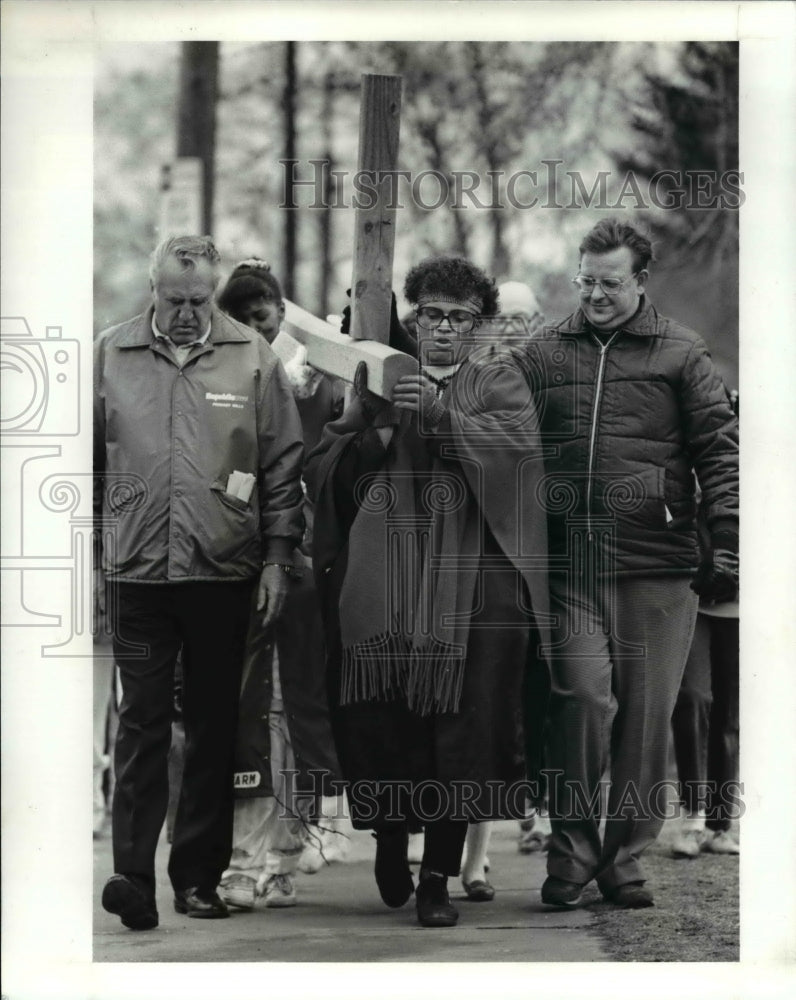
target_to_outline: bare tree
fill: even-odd
[[[202,218],[204,233],[213,233],[214,182],[215,178],[215,134],[219,52],[219,42],[184,42],[181,47],[179,98],[177,122],[177,157],[198,157],[202,160],[203,190]]]
[[[297,93],[296,42],[286,41],[284,50],[285,62],[284,83],[282,99],[284,136],[284,158],[290,162],[296,161],[296,97]],[[294,281],[296,266],[297,225],[298,217],[296,211],[288,209],[284,213],[284,260],[282,272],[282,278],[285,295],[291,300],[294,296]]]

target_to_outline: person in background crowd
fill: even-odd
[[[497,312],[495,282],[462,258],[430,258],[409,271],[405,297],[417,307],[419,371],[397,381],[390,403],[367,391],[364,365],[356,372],[355,397],[341,419],[326,426],[320,445],[309,455],[305,475],[315,506],[314,565],[324,608],[333,727],[340,763],[349,786],[354,827],[376,829],[375,878],[384,903],[402,907],[415,889],[407,858],[409,822],[412,817],[425,823],[424,851],[416,897],[417,917],[422,926],[453,926],[459,917],[447,891],[447,878],[459,874],[468,818],[489,819],[514,816],[523,804],[509,802],[508,789],[525,777],[522,712],[528,709],[526,739],[545,703],[547,676],[529,678],[526,669],[528,646],[536,643],[535,618],[544,629],[547,592],[545,566],[532,572],[522,555],[546,552],[544,512],[537,506],[535,488],[542,471],[535,413],[525,372],[511,358],[502,366],[488,366],[489,345],[479,347],[479,319]],[[433,572],[432,559],[446,566],[453,560],[455,572]],[[464,783],[472,794],[466,803],[454,791]],[[365,800],[352,793],[364,786],[372,790]],[[397,553],[387,565],[385,551]]]
[[[502,344],[515,345],[532,336],[541,329],[544,323],[544,316],[535,295],[528,285],[517,281],[507,281],[498,286],[498,291],[501,308],[497,318],[501,323],[497,328]],[[487,855],[493,824],[488,822],[470,824],[465,843],[463,866],[461,875],[463,887],[468,898],[473,901],[492,901],[496,892],[487,879],[490,863]],[[526,817],[520,821],[519,849],[523,854],[538,849],[545,844],[545,832],[537,822],[537,811],[535,806],[530,806]],[[549,825],[547,818],[542,823]]]
[[[725,586],[699,587],[702,592],[693,640],[672,719],[672,728],[682,807],[685,813],[681,827],[672,845],[672,854],[678,858],[694,858],[704,851],[721,854],[739,854],[739,844],[731,829],[731,820],[738,804],[731,790],[738,779],[739,727],[739,602],[737,589],[728,581]],[[703,514],[699,512],[700,545],[707,553],[709,541]],[[730,399],[737,417],[738,411],[738,394],[733,390]]]
[[[301,541],[303,530],[301,475],[303,448],[300,421],[282,365],[261,336],[225,315],[212,304],[218,280],[219,254],[209,237],[183,236],[164,239],[153,252],[150,270],[152,304],[145,313],[101,333],[94,345],[94,463],[97,492],[97,542],[112,525],[113,544],[102,551],[121,692],[115,758],[116,784],[113,802],[114,873],[103,889],[101,905],[133,930],[157,927],[154,857],[168,801],[167,758],[170,744],[177,656],[182,648],[182,709],[186,738],[184,773],[168,866],[176,912],[203,919],[229,916],[216,888],[231,855],[233,762],[241,668],[253,591],[261,626],[268,629],[282,611],[294,549]]]
[[[546,490],[550,547],[551,613],[556,616],[551,654],[553,684],[545,748],[552,833],[542,902],[561,907],[578,905],[585,885],[595,878],[605,899],[631,909],[655,903],[641,864],[641,855],[660,833],[665,811],[654,795],[666,780],[670,724],[693,632],[699,593],[709,598],[716,587],[735,588],[738,574],[738,423],[703,341],[693,332],[658,313],[645,294],[652,251],[649,239],[630,225],[604,219],[587,234],[579,247],[578,311],[529,341],[524,349],[538,379],[537,402],[545,445]],[[701,560],[697,542],[694,472],[700,483],[710,543]],[[600,784],[610,758],[611,771],[605,830],[600,832]]]
[[[304,856],[304,870],[317,871],[323,863],[346,856],[347,839],[341,831],[343,805],[333,794],[338,766],[333,746],[325,694],[324,665],[325,653],[319,607],[311,571],[311,505],[304,497],[305,535],[301,549],[296,552],[283,613],[272,629],[265,632],[256,613],[250,619],[242,682],[236,770],[237,778],[232,857],[219,891],[227,904],[249,910],[262,895],[266,907],[284,907],[296,904],[295,874]],[[285,310],[281,287],[267,262],[254,258],[238,263],[218,297],[218,306],[233,318],[257,330],[283,361],[301,421],[306,454],[319,440],[323,426],[342,411],[342,384],[305,364],[306,350],[279,329]]]
[[[536,335],[544,326],[545,318],[535,294],[527,284],[516,281],[506,281],[499,286],[501,309],[500,315],[504,318],[505,337],[515,343]]]

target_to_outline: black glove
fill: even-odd
[[[397,312],[397,303],[394,291],[391,295],[391,305],[389,335],[389,346],[417,358],[417,345],[415,340],[400,322]],[[341,318],[340,332],[347,335],[350,333],[351,306],[347,304],[342,311]],[[351,289],[347,289],[346,294],[350,297]]]
[[[706,602],[717,603],[736,600],[738,595],[739,575],[739,558],[737,552],[727,548],[712,548],[703,559],[691,584],[691,588]]]
[[[383,421],[379,420],[392,408],[390,403],[369,390],[367,386],[367,365],[365,361],[360,361],[356,367],[353,383],[354,391],[360,403],[364,416],[369,423],[377,425]]]

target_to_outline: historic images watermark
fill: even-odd
[[[485,820],[499,811],[522,816],[528,804],[540,804],[548,797],[555,797],[559,818],[565,821],[577,821],[596,816],[643,821],[676,819],[680,814],[680,795],[686,785],[702,815],[709,821],[718,807],[725,819],[738,820],[745,814],[744,783],[736,780],[686,782],[682,784],[672,779],[656,782],[644,796],[632,780],[620,788],[613,787],[609,778],[603,778],[588,790],[578,781],[565,778],[561,770],[542,769],[539,780],[519,780],[510,784],[496,779],[482,783],[465,779],[446,782],[430,779],[414,782],[407,779],[378,781],[363,780],[347,783],[334,779],[326,770],[312,770],[298,787],[298,770],[286,769],[281,772],[285,780],[286,800],[280,803],[283,817],[305,812],[304,803],[311,803],[330,785],[340,792],[344,789],[349,801],[363,822],[380,817],[387,821],[403,822],[412,817],[426,824],[446,817],[476,821]],[[235,776],[236,787],[243,788],[257,784],[250,772],[241,772]],[[341,799],[338,795],[336,808],[342,811]],[[612,805],[608,811],[609,794]]]
[[[405,207],[410,202],[423,211],[433,211],[444,206],[453,210],[480,209],[559,209],[646,210],[739,210],[745,202],[744,173],[735,171],[661,169],[648,178],[632,172],[598,171],[591,174],[578,170],[564,169],[564,159],[543,159],[532,168],[509,172],[501,170],[452,170],[446,173],[436,170],[353,171],[333,169],[328,158],[302,160],[285,158],[279,161],[282,168],[282,196],[279,209],[373,209],[378,205],[390,211]]]
[[[114,617],[96,590],[92,562],[96,563],[99,539],[107,552],[113,552],[120,521],[145,505],[150,491],[147,482],[131,474],[119,475],[106,480],[82,469],[65,453],[81,432],[80,342],[64,336],[62,326],[46,326],[43,336],[34,334],[25,316],[0,318],[0,373],[3,381],[0,396],[0,437],[4,467],[4,546],[0,563],[4,580],[3,627],[48,629],[40,654],[45,657],[82,657],[88,654],[84,639],[106,640],[105,646],[94,646],[92,655],[111,658],[109,621]],[[48,590],[42,583],[54,572],[62,585]],[[104,490],[104,513],[99,517],[96,504]],[[37,582],[46,599],[34,598]]]

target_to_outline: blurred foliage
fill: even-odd
[[[645,102],[631,112],[632,127],[642,141],[629,151],[615,155],[620,171],[631,171],[640,177],[651,178],[660,168],[695,175],[704,170],[719,176],[739,169],[739,143],[738,120],[739,80],[738,44],[734,42],[687,42],[680,48],[673,73],[644,72]],[[648,214],[647,222],[657,247],[651,294],[673,312],[688,316],[688,322],[703,332],[715,350],[725,379],[737,387],[738,275],[739,212],[715,207],[692,207],[687,211],[659,211]],[[678,185],[672,180],[660,186],[663,193],[673,193]]]
[[[657,241],[653,293],[659,308],[703,332],[732,380],[737,357],[737,211],[643,210],[630,198],[611,211],[576,200],[568,171],[578,173],[587,192],[604,170],[609,204],[621,193],[623,174],[632,170],[642,183],[658,170],[723,170],[737,167],[738,47],[729,43],[471,42],[305,42],[297,43],[297,176],[312,178],[311,159],[329,159],[334,171],[356,170],[361,73],[398,73],[404,78],[399,167],[415,177],[428,170],[448,180],[452,192],[447,204],[432,209],[440,184],[429,176],[421,189],[424,204],[414,203],[408,182],[397,187],[404,207],[397,213],[395,268],[397,292],[410,265],[428,253],[463,252],[501,279],[525,280],[535,289],[549,318],[562,318],[577,304],[568,280],[577,268],[577,246],[585,230],[609,213],[647,224]],[[157,237],[159,167],[175,155],[178,45],[110,47],[99,53],[95,120],[96,202],[95,257],[96,329],[131,315],[147,300],[146,258]],[[252,253],[270,260],[279,275],[284,265],[284,171],[279,162],[285,147],[283,106],[285,42],[221,44],[220,97],[217,109],[215,236],[227,266]],[[294,279],[299,303],[318,313],[342,308],[351,277],[354,211],[349,207],[314,208],[312,188],[297,190],[298,258]],[[506,172],[499,186],[502,208],[477,207],[465,196],[461,208],[452,208],[455,171],[475,174],[481,203],[490,204],[490,173]],[[520,171],[536,171],[536,182],[520,177],[515,195],[524,202],[537,195],[535,208],[515,208],[506,201],[506,178]],[[560,161],[554,182],[542,161]],[[350,179],[341,191],[350,207]]]
[[[712,171],[719,175],[738,168],[738,46],[736,42],[692,43],[683,45],[678,65],[679,77],[672,79],[648,72],[644,74],[648,105],[632,112],[632,126],[644,143],[628,153],[617,152],[616,160],[620,170],[650,178],[663,166],[676,172]],[[660,238],[665,238],[670,249],[687,253],[691,264],[707,261],[717,267],[737,250],[738,213],[706,208],[662,214],[652,220],[652,228]],[[661,189],[668,194],[677,188],[676,181],[670,179]]]

